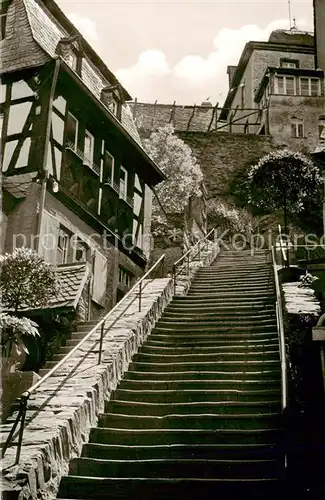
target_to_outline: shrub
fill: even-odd
[[[6,254],[0,258],[0,267],[1,271],[0,282],[0,288],[2,295],[2,303],[6,308],[11,309],[17,312],[20,308],[37,307],[42,307],[47,305],[52,295],[56,295],[59,289],[55,270],[53,266],[45,262],[43,258],[34,251],[27,248],[20,248],[15,250],[12,254]]]

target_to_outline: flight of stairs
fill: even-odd
[[[69,339],[67,340],[65,345],[60,347],[59,351],[55,354],[54,354],[50,360],[46,362],[44,366],[39,370],[39,374],[41,377],[45,375],[75,347],[90,331],[93,328],[97,325],[100,320],[100,318],[89,321],[83,322],[79,322],[77,326],[75,331],[72,332]]]
[[[284,464],[280,415],[280,365],[276,321],[273,273],[269,252],[260,251],[253,256],[248,252],[228,252],[223,253],[213,264],[198,271],[187,296],[174,298],[133,361],[113,397],[106,405],[106,412],[99,417],[99,427],[92,429],[89,443],[84,445],[81,458],[71,460],[69,475],[62,478],[58,497],[67,499],[198,500],[231,498],[266,499],[283,493],[282,479]]]

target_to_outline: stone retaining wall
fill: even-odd
[[[69,462],[72,458],[79,456],[83,445],[88,439],[91,427],[96,426],[99,414],[104,411],[104,401],[108,400],[127,369],[132,357],[144,341],[172,298],[173,290],[171,278],[162,279],[148,280],[142,296],[142,311],[138,312],[138,303],[136,291],[127,299],[127,303],[133,302],[122,318],[118,320],[104,338],[102,364],[97,365],[100,329],[52,376],[30,397],[27,416],[28,425],[25,429],[20,464],[14,467],[16,446],[9,448],[3,460],[2,467],[3,472],[2,487],[3,499],[55,499],[61,476],[67,474]],[[1,432],[2,442],[6,439],[13,423],[2,424]],[[126,306],[125,301],[112,315],[106,327],[119,316]]]

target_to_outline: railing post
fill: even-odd
[[[188,254],[187,259],[187,276],[189,276],[190,264],[190,254]]]
[[[173,287],[174,291],[173,293],[175,296],[176,292],[176,267],[173,263],[172,275],[173,283]]]
[[[104,331],[105,321],[103,321],[101,325],[100,343],[99,347],[99,351],[98,364],[102,363],[101,362],[102,352],[103,339],[104,335]]]
[[[23,437],[25,422],[27,409],[27,405],[30,394],[27,392],[22,394],[20,401],[20,405],[21,421],[19,433],[18,443],[16,455],[15,465],[17,465],[19,462],[21,451]]]
[[[198,244],[199,250],[199,254],[198,252],[199,258],[199,262],[201,259],[201,241],[199,241],[199,246]]]
[[[140,282],[139,285],[139,312],[141,312],[141,307],[142,303],[141,305],[142,297],[142,282]]]

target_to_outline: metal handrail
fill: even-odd
[[[177,276],[181,273],[186,265],[187,271],[187,275],[189,275],[189,269],[191,260],[192,262],[199,254],[199,259],[200,257],[201,251],[205,246],[210,235],[216,231],[214,227],[206,236],[202,238],[194,245],[182,256],[173,264],[173,272],[172,272],[174,288],[174,295],[176,290],[176,280]],[[177,273],[177,268],[186,258],[186,262]],[[191,255],[193,251],[198,246],[198,251],[195,255]],[[201,248],[201,244],[204,242],[203,248]]]
[[[285,338],[284,329],[283,310],[283,306],[280,286],[277,267],[276,263],[275,250],[273,245],[272,248],[272,260],[274,275],[276,294],[276,307],[277,327],[279,339],[279,346],[281,369],[281,406],[282,412],[286,409],[288,402],[288,381],[287,372],[286,353]]]
[[[20,426],[15,465],[19,463],[26,416],[27,406],[28,401],[32,393],[37,389],[64,364],[100,327],[101,329],[98,363],[101,364],[102,349],[105,327],[105,323],[121,304],[127,300],[135,290],[139,287],[139,291],[138,295],[139,301],[139,312],[141,312],[142,300],[142,292],[149,283],[147,283],[143,286],[144,280],[160,265],[164,263],[165,255],[164,253],[156,262],[134,285],[129,291],[91,330],[76,346],[45,375],[20,396],[20,406],[18,414],[2,450],[2,458],[4,456],[13,439],[14,434],[20,421]],[[106,332],[113,326],[134,302],[137,297],[135,297],[123,310],[120,315],[115,318],[109,326]]]

